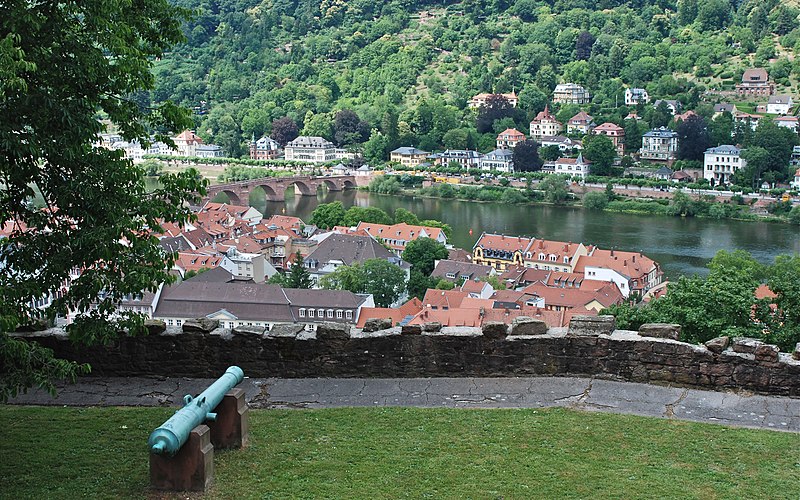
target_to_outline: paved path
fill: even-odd
[[[246,379],[242,384],[252,408],[305,408],[396,406],[469,408],[516,408],[569,407],[583,410],[630,414],[796,432],[800,432],[800,399],[708,391],[586,378],[532,377],[528,378],[436,378],[414,379]],[[198,394],[212,381],[208,379],[164,378],[98,378],[82,378],[77,384],[63,386],[55,399],[40,391],[32,391],[13,400],[12,404],[31,404],[77,406],[155,406],[180,404],[185,393]]]

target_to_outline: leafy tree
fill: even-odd
[[[604,135],[590,135],[584,141],[584,145],[583,156],[591,162],[590,168],[592,175],[610,175],[613,164],[616,157],[616,150],[611,140]]]
[[[603,210],[607,205],[609,200],[604,193],[598,192],[589,192],[584,196],[582,201],[585,208],[593,210]]]
[[[496,290],[506,290],[506,284],[500,280],[499,276],[494,275],[490,275],[482,278],[481,277],[481,281],[488,283]]]
[[[523,172],[533,172],[541,170],[543,163],[539,156],[538,150],[539,148],[539,143],[531,139],[527,139],[516,144],[513,150],[512,157],[515,170]]]
[[[321,278],[320,283],[323,289],[331,289],[348,290],[354,293],[363,293],[372,294],[377,307],[388,307],[400,299],[406,288],[405,273],[401,268],[383,259],[370,259],[360,263],[356,263],[350,266],[341,266],[331,273]]]
[[[684,160],[691,160],[702,161],[704,158],[704,153],[708,148],[710,144],[710,140],[705,120],[701,117],[697,115],[693,115],[679,122],[676,131],[678,135],[678,158]]]
[[[89,367],[54,358],[51,350],[8,336],[11,332],[34,321],[72,312],[78,315],[67,331],[72,341],[88,344],[110,342],[125,328],[134,333],[143,331],[143,316],[129,312],[116,313],[116,306],[126,295],[155,290],[159,283],[169,282],[173,256],[165,255],[148,230],[164,222],[181,223],[192,216],[185,203],[196,200],[193,192],[204,192],[204,184],[192,169],[182,174],[163,174],[157,191],[146,192],[143,169],[122,158],[122,153],[92,146],[105,127],[96,117],[102,113],[126,139],[149,143],[149,130],[176,131],[192,126],[187,113],[168,102],[152,107],[140,107],[134,96],[136,92],[153,88],[152,62],[182,38],[181,23],[185,12],[164,0],[143,0],[134,8],[124,1],[86,2],[68,0],[57,3],[17,1],[3,4],[0,25],[0,139],[0,172],[4,189],[0,190],[0,221],[13,221],[16,228],[0,245],[0,401],[34,385],[54,391],[53,379],[74,377]],[[36,188],[41,194],[48,209],[40,210],[28,202]],[[75,268],[83,270],[63,295],[62,288]],[[32,304],[45,297],[56,297],[50,306],[40,310]],[[169,141],[167,134],[157,134],[157,140]]]
[[[709,134],[710,144],[715,147],[724,144],[729,144],[733,140],[734,126],[734,122],[732,114],[726,111],[713,119],[709,125]]]
[[[561,157],[561,151],[557,145],[546,146],[541,148],[540,152],[540,156],[543,160],[548,161],[554,161]]]
[[[666,127],[672,119],[673,117],[672,113],[669,108],[666,102],[662,100],[659,104],[654,110],[651,115],[650,122],[651,127],[654,128]]]
[[[429,288],[436,288],[438,282],[436,279],[417,271],[412,268],[408,284],[408,292],[409,296],[418,298],[421,300]]]
[[[333,129],[334,141],[339,146],[350,144],[358,144],[367,140],[370,132],[369,124],[365,121],[361,120],[357,114],[353,110],[344,109],[335,114]]]
[[[740,186],[748,186],[755,190],[759,188],[762,176],[769,167],[769,153],[766,149],[759,147],[751,147],[741,152],[741,156],[746,162],[746,166],[738,170],[733,174],[732,179],[733,183]]]
[[[725,28],[730,21],[731,17],[731,3],[727,0],[706,0],[698,2],[697,17],[697,21],[703,30],[715,30]]]
[[[698,13],[698,0],[678,0],[678,15],[679,23],[684,26],[688,25],[694,22]]]
[[[140,166],[146,176],[151,177],[160,176],[163,172],[163,165],[160,161],[152,159],[148,159],[141,163]]]
[[[299,129],[294,120],[287,116],[286,116],[273,121],[271,127],[271,132],[270,137],[278,143],[281,147],[285,147],[285,145],[299,136]]]
[[[309,223],[323,229],[329,229],[338,225],[342,225],[346,212],[343,205],[340,201],[319,205],[312,213]]]
[[[539,183],[538,188],[544,192],[544,197],[545,201],[558,205],[564,204],[569,198],[569,192],[567,188],[565,176],[561,175],[551,174]]]
[[[637,119],[630,119],[625,121],[624,126],[625,135],[624,140],[624,150],[630,152],[639,150],[642,145],[642,137],[645,132]]]
[[[576,59],[579,61],[584,61],[589,60],[592,51],[592,47],[596,39],[587,31],[582,31],[578,36],[576,40]]]
[[[308,269],[304,266],[304,260],[299,250],[295,254],[294,258],[290,267],[290,270],[284,281],[283,286],[287,288],[304,289],[310,289],[313,285],[313,280]]]
[[[667,209],[667,214],[677,216],[695,216],[695,207],[691,199],[685,192],[678,190],[673,196]]]
[[[435,266],[435,261],[448,258],[449,253],[445,246],[434,239],[428,238],[419,238],[408,243],[402,254],[402,258],[412,266],[412,269],[427,276],[431,274]]]
[[[752,143],[756,146],[763,148],[767,153],[767,170],[779,172],[783,174],[788,174],[787,166],[792,154],[793,147],[799,144],[798,135],[787,128],[778,126],[773,120],[761,120],[755,131]]]
[[[394,213],[394,223],[398,224],[401,223],[405,223],[411,225],[420,225],[420,221],[418,217],[413,213],[401,207],[397,207]]]
[[[390,144],[389,139],[380,132],[373,130],[368,141],[364,145],[364,157],[369,161],[375,164],[381,163],[386,161],[388,157],[389,145]]]
[[[375,207],[359,207],[353,206],[347,210],[341,222],[342,225],[350,227],[358,225],[360,222],[381,224],[392,225],[392,218],[383,210]]]
[[[493,131],[493,125],[495,121],[504,118],[514,116],[514,108],[505,96],[498,94],[493,94],[486,98],[485,104],[479,108],[476,124],[477,133],[485,133]]]

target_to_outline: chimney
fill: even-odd
[[[632,262],[635,263],[636,256],[634,255],[636,254],[632,255]]]
[[[610,255],[611,256],[613,257],[614,255],[614,250],[612,249],[611,248]]]

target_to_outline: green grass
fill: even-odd
[[[800,491],[800,435],[639,417],[561,410],[483,410],[364,408],[356,409],[251,411],[251,442],[247,449],[217,453],[215,485],[208,498],[421,498],[564,498],[798,498]],[[149,432],[173,412],[169,409],[4,407],[0,407],[0,498],[141,498],[155,495],[149,490],[146,440]]]

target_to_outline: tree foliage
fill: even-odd
[[[342,224],[346,213],[346,211],[343,205],[340,201],[318,205],[312,213],[309,223],[323,229],[329,229]]]
[[[272,121],[271,128],[272,131],[270,137],[278,143],[281,147],[285,147],[285,145],[299,136],[299,129],[295,121],[291,117],[285,116]]]
[[[591,162],[590,169],[592,175],[601,175],[603,176],[610,175],[613,164],[616,157],[616,149],[610,139],[604,135],[590,135],[584,141],[583,157]]]
[[[447,259],[449,254],[445,246],[434,239],[428,238],[419,238],[408,243],[402,255],[403,259],[411,265],[414,270],[428,277],[433,271],[436,260]]]
[[[0,401],[34,384],[52,390],[52,377],[73,378],[82,366],[53,358],[52,351],[9,337],[8,333],[37,319],[76,314],[67,331],[74,342],[101,343],[111,341],[123,327],[134,333],[142,330],[143,317],[126,312],[112,318],[122,297],[157,288],[159,283],[171,281],[172,255],[165,255],[147,228],[157,229],[162,222],[181,223],[191,217],[184,204],[205,188],[195,171],[162,175],[157,191],[146,192],[143,169],[122,158],[122,153],[93,146],[105,126],[96,118],[101,112],[126,139],[147,143],[153,130],[158,140],[170,141],[166,133],[191,126],[186,113],[167,101],[155,106],[141,105],[138,92],[154,87],[151,62],[182,37],[181,21],[185,12],[164,0],[145,0],[135,7],[121,1],[81,2],[68,0],[59,3],[12,1],[0,7],[0,158],[0,222],[8,221],[14,228],[8,238],[0,240],[0,377]],[[47,207],[39,209],[29,202],[38,191]],[[74,268],[82,271],[66,290],[64,286]],[[52,296],[53,304],[41,309],[34,304]]]
[[[398,301],[406,289],[405,272],[399,267],[383,259],[370,259],[360,263],[355,263],[350,266],[342,266],[320,279],[320,285],[325,289],[349,290],[354,293],[365,293],[373,295],[376,306],[381,307],[388,307]]]
[[[693,115],[684,120],[680,121],[676,129],[678,136],[678,158],[684,160],[689,160],[702,161],[704,157],[704,153],[710,145],[710,140],[705,120],[701,116]]]
[[[520,142],[515,145],[512,158],[515,170],[523,172],[535,172],[541,170],[543,163],[539,155],[539,143],[531,139],[527,139],[524,141]]]

